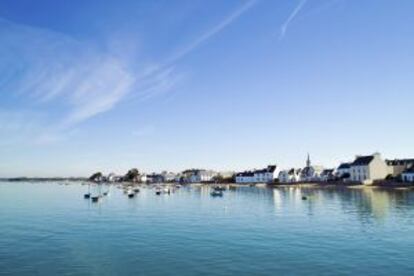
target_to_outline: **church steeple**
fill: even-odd
[[[309,167],[311,166],[311,162],[309,153],[308,152],[307,157],[306,166]]]

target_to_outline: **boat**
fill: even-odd
[[[164,190],[164,193],[170,194],[170,189],[168,188],[164,188],[163,192]]]
[[[223,195],[223,191],[217,191],[215,190],[211,192],[211,196],[216,197],[222,197]]]
[[[98,202],[100,197],[98,196],[95,196],[91,197],[92,202],[96,202],[94,203]]]
[[[90,183],[88,183],[88,193],[84,194],[84,198],[87,199],[89,199],[91,196],[90,187]]]
[[[227,189],[225,187],[217,186],[216,185],[213,189],[215,190],[213,191],[224,191]]]
[[[140,191],[140,189],[139,188],[135,188],[134,191],[134,193],[139,193]]]
[[[127,195],[129,198],[133,198],[135,196],[135,192],[134,194],[133,190],[129,189],[127,192]]]
[[[157,187],[155,193],[157,195],[161,195],[161,191],[162,193],[161,188]]]

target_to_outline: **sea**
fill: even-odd
[[[139,192],[130,199],[118,185],[90,185],[80,182],[4,182],[0,183],[0,275],[414,275],[414,189],[389,189],[369,187],[328,187],[296,186],[272,187],[264,185],[252,186],[227,186],[222,196],[211,197],[212,186],[196,184],[179,187],[171,186],[170,193],[155,194],[155,186],[141,186]],[[84,194],[89,192],[97,196],[108,192],[96,203],[84,198]]]

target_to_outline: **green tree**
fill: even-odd
[[[90,181],[99,182],[103,176],[104,175],[100,172],[97,172],[95,173],[91,176],[89,178]]]
[[[139,179],[140,174],[138,170],[139,169],[134,168],[132,169],[130,169],[124,177],[124,180],[130,182],[138,182],[138,177]]]

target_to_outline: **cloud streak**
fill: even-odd
[[[5,66],[0,68],[0,73],[13,72],[12,76],[2,82],[0,89],[19,96],[39,105],[51,105],[60,108],[59,116],[63,117],[60,126],[70,127],[111,109],[127,94],[131,91],[134,80],[134,72],[129,68],[126,61],[113,57],[108,53],[98,51],[90,45],[76,41],[65,35],[47,30],[25,26],[2,20],[0,24],[0,33],[3,39],[0,48],[0,52],[5,58]],[[28,40],[32,43],[23,43]]]
[[[100,114],[110,111],[122,102],[127,96],[131,96],[135,99],[146,100],[171,90],[182,77],[176,70],[175,63],[194,50],[200,45],[223,30],[256,4],[259,0],[249,0],[231,13],[226,18],[194,40],[187,46],[178,51],[165,61],[158,64],[137,66],[137,61],[130,56],[103,50],[90,43],[77,40],[67,35],[46,29],[19,24],[0,18],[0,55],[2,59],[0,66],[0,91],[25,101],[24,105],[36,110],[46,110],[48,115],[46,132],[39,136],[41,141],[54,141],[56,137],[62,137],[61,133],[70,132],[75,126]]]
[[[299,4],[295,7],[293,11],[289,14],[288,18],[284,21],[280,28],[279,39],[280,40],[282,40],[284,37],[287,31],[289,26],[291,23],[306,4],[307,0],[300,0]]]
[[[187,46],[183,48],[173,55],[166,63],[173,63],[186,55],[192,51],[204,42],[220,32],[221,31],[236,20],[242,15],[254,6],[259,0],[250,0],[238,8],[234,11],[218,24],[200,36]]]

